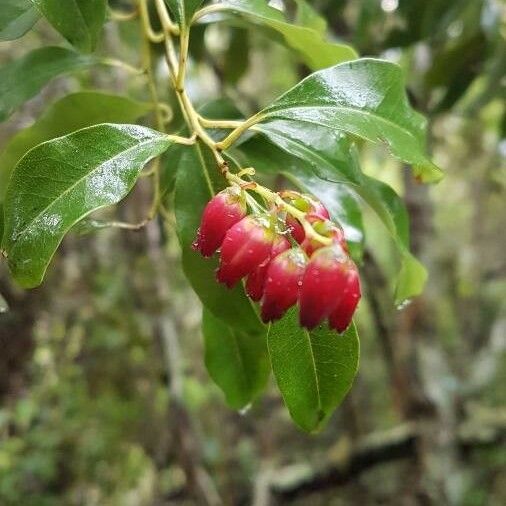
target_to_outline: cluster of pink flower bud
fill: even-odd
[[[341,227],[330,221],[329,213],[322,203],[306,195],[291,191],[281,192],[280,196],[290,207],[303,213],[305,225],[291,214],[278,207],[272,212],[248,214],[244,190],[234,186],[224,190],[214,197],[206,206],[193,248],[207,258],[220,249],[220,261],[216,276],[218,281],[230,288],[246,277],[246,292],[251,299],[260,303],[262,321],[269,322],[280,319],[289,308],[299,303],[301,325],[309,329],[314,328],[327,318],[332,329],[343,332],[349,325],[361,296],[358,271],[350,257]],[[308,226],[317,233],[306,235]]]

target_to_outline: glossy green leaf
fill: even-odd
[[[314,431],[321,428],[335,409],[342,401],[349,390],[357,373],[359,361],[359,340],[353,323],[346,332],[340,335],[326,326],[322,326],[311,332],[301,328],[298,323],[298,311],[293,307],[284,318],[270,327],[268,335],[268,346],[273,372],[285,403],[293,419],[298,426],[307,431]]]
[[[4,120],[26,101],[34,96],[52,79],[60,75],[85,68],[97,62],[93,56],[81,55],[71,50],[59,47],[45,47],[30,52],[24,56],[0,67],[0,121]]]
[[[203,2],[203,0],[165,0],[175,18],[180,25],[188,25],[193,15],[197,10]]]
[[[314,125],[349,133],[373,142],[387,144],[392,153],[400,159],[412,165],[416,174],[422,181],[429,182],[438,181],[441,177],[441,170],[429,160],[425,152],[425,131],[426,123],[423,117],[410,107],[405,92],[401,68],[390,62],[372,59],[362,59],[352,62],[344,63],[315,73],[309,76],[279,98],[256,116],[257,121],[268,122],[274,120],[287,120],[293,123],[295,129],[309,128]],[[285,129],[293,128],[289,124]]]
[[[225,180],[218,170],[216,162],[207,147],[199,143],[194,146],[185,149],[177,173],[175,191],[175,210],[178,233],[182,249],[183,269],[193,288],[206,308],[215,316],[234,328],[249,334],[265,334],[265,327],[260,321],[251,301],[246,297],[242,284],[230,290],[218,283],[215,278],[215,271],[217,267],[217,258],[206,259],[192,249],[192,244],[195,239],[204,207],[214,194],[224,188]]]
[[[13,172],[5,198],[5,224],[3,247],[7,254],[10,269],[15,279],[24,287],[34,287],[41,283],[48,264],[66,232],[80,220],[95,210],[116,203],[126,196],[133,186],[143,166],[152,158],[165,151],[171,142],[167,136],[147,128],[134,125],[101,124],[83,129],[66,136],[43,143],[29,151],[20,161]]]
[[[103,123],[131,123],[149,112],[152,108],[151,104],[138,102],[126,97],[99,92],[90,91],[71,94],[64,97],[47,108],[45,112],[29,127],[18,132],[8,143],[0,154],[0,201],[2,201],[8,181],[13,168],[25,153],[33,147],[46,141],[92,125]]]
[[[397,246],[401,259],[401,265],[396,285],[396,303],[400,303],[422,292],[427,276],[425,269],[409,251],[409,218],[403,201],[389,185],[366,175],[360,169],[356,149],[348,137],[320,126],[292,123],[290,128],[283,128],[286,122],[274,122],[266,128],[262,127],[262,133],[286,153],[284,157],[274,148],[264,141],[253,138],[240,145],[240,150],[246,154],[249,164],[264,172],[280,172],[299,179],[322,200],[328,191],[331,197],[334,185],[343,183],[350,192],[358,196],[369,205],[383,223]],[[359,228],[359,223],[354,216],[353,207],[347,210],[347,215],[335,216],[342,221],[349,240],[349,226]],[[310,171],[321,180],[321,187],[311,180]],[[331,209],[332,205],[329,198],[323,202]],[[308,165],[301,165],[296,158],[303,160]]]
[[[32,0],[39,10],[55,29],[75,47],[82,51],[87,52],[93,51],[96,45],[103,24],[105,19],[107,0]]]
[[[0,41],[12,40],[20,37],[30,30],[39,18],[40,14],[30,0],[2,0],[0,11]]]
[[[270,371],[269,361],[265,337],[261,335],[254,335],[232,329],[214,316],[208,311],[204,310],[203,317],[203,332],[205,348],[205,363],[210,376],[225,394],[227,404],[232,408],[239,409],[246,407],[260,394],[265,387]]]
[[[177,171],[183,155],[186,149],[186,146],[178,144],[173,144],[162,156],[160,162],[160,191],[163,198],[173,191],[175,186]]]
[[[358,56],[350,46],[326,41],[320,32],[308,27],[291,24],[285,18],[282,12],[270,6],[266,0],[223,0],[213,6],[213,12],[219,12],[238,16],[267,30],[278,38],[288,47],[294,50],[309,67],[314,70],[327,67],[343,61],[353,60]]]

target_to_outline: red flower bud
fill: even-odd
[[[226,232],[246,215],[246,205],[244,199],[239,190],[232,188],[227,188],[212,198],[205,207],[202,217],[200,227],[197,232],[197,237],[192,246],[194,250],[199,251],[205,258],[213,255],[223,242]]]
[[[288,250],[291,246],[289,241],[283,236],[277,235],[274,240],[269,258],[248,275],[246,286],[246,292],[251,299],[255,301],[259,301],[262,298],[264,289],[265,278],[270,261],[284,251]]]
[[[341,299],[347,284],[351,262],[341,247],[337,244],[318,249],[311,258],[304,274],[302,287],[299,298],[300,304],[300,324],[309,329],[313,329],[334,311]]]
[[[348,253],[348,248],[342,228],[329,220],[322,220],[318,217],[311,215],[307,217],[308,221],[312,224],[316,232],[325,237],[331,238],[333,242],[341,246],[346,253]],[[315,251],[323,246],[321,242],[314,239],[306,238],[301,245],[303,249],[310,258]]]
[[[235,285],[240,279],[254,271],[259,265],[269,258],[273,242],[275,235],[267,219],[251,216],[247,216],[228,230],[223,241],[221,248],[220,264],[217,273],[217,280],[222,283],[226,284],[229,288]]]
[[[309,215],[324,219],[329,219],[330,217],[329,212],[321,202],[307,195],[298,194],[297,192],[287,192],[287,194],[290,198],[290,204]],[[294,217],[288,214],[285,222],[287,227],[290,231],[294,239],[300,244],[304,241],[305,235],[304,229],[301,223]]]
[[[348,278],[345,290],[341,299],[337,306],[331,314],[329,318],[329,326],[341,333],[349,326],[356,308],[361,297],[361,293],[359,275],[355,265],[353,264],[348,273]]]
[[[288,250],[275,257],[269,264],[266,278],[263,298],[261,308],[261,315],[262,319],[265,323],[276,320],[282,317],[287,310],[297,302],[298,297],[306,264],[306,257],[302,251],[298,248]]]
[[[304,241],[305,236],[305,232],[303,227],[299,220],[294,217],[290,215],[287,215],[285,222],[287,228],[296,242],[300,244]]]

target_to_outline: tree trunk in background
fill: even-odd
[[[440,288],[436,279],[432,278],[424,295],[417,298],[400,313],[396,335],[397,352],[404,371],[404,376],[408,383],[408,395],[405,401],[405,417],[419,426],[420,437],[417,441],[416,473],[414,497],[422,504],[437,505],[441,504],[456,505],[461,503],[462,486],[457,451],[457,421],[454,394],[448,386],[452,381],[452,377],[439,336],[436,331],[434,295]],[[422,260],[435,277],[434,258],[424,245],[430,244],[430,237],[433,233],[431,222],[432,213],[428,188],[417,183],[409,171],[404,170],[405,199],[411,221],[411,247],[414,254]]]
[[[0,405],[9,405],[11,401],[17,400],[25,388],[27,369],[34,347],[32,331],[36,316],[39,310],[39,306],[41,299],[42,289],[31,291],[26,291],[16,288],[9,282],[2,283],[2,292],[10,306],[10,310],[0,315]],[[1,280],[7,279],[7,275],[2,272]]]

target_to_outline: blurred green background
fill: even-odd
[[[91,234],[72,234],[64,241],[42,287],[26,292],[10,283],[4,264],[0,265],[0,287],[11,309],[0,316],[0,505],[184,505],[189,504],[266,505],[429,505],[498,506],[506,503],[506,48],[506,4],[500,0],[316,0],[311,3],[327,22],[329,35],[353,44],[361,55],[386,58],[404,67],[411,103],[429,118],[429,146],[435,162],[445,170],[446,178],[435,187],[422,187],[382,148],[367,146],[361,152],[363,170],[391,184],[405,199],[411,217],[413,250],[431,272],[426,292],[404,308],[395,308],[392,295],[393,247],[379,220],[366,214],[367,241],[362,276],[365,294],[357,320],[362,346],[360,372],[350,394],[321,434],[305,435],[292,424],[272,381],[266,395],[244,412],[231,412],[205,370],[200,325],[201,307],[182,275],[172,216],[136,233],[108,229]],[[215,25],[194,28],[188,91],[199,105],[224,96],[234,101],[246,115],[257,110],[309,73],[290,53],[252,27]],[[120,69],[98,68],[80,75],[56,79],[0,128],[0,148],[37,119],[49,105],[73,90],[101,89],[145,100],[142,83]],[[106,24],[100,52],[137,64],[139,37],[136,21]],[[38,46],[61,42],[46,22],[39,21],[34,30],[18,41],[0,44],[0,63],[11,61]],[[148,205],[147,188],[141,183],[117,212],[134,222]],[[165,79],[161,53],[153,56],[160,58],[159,80]],[[289,16],[296,2],[286,0],[285,7]],[[129,2],[113,2],[116,8],[129,8]]]

